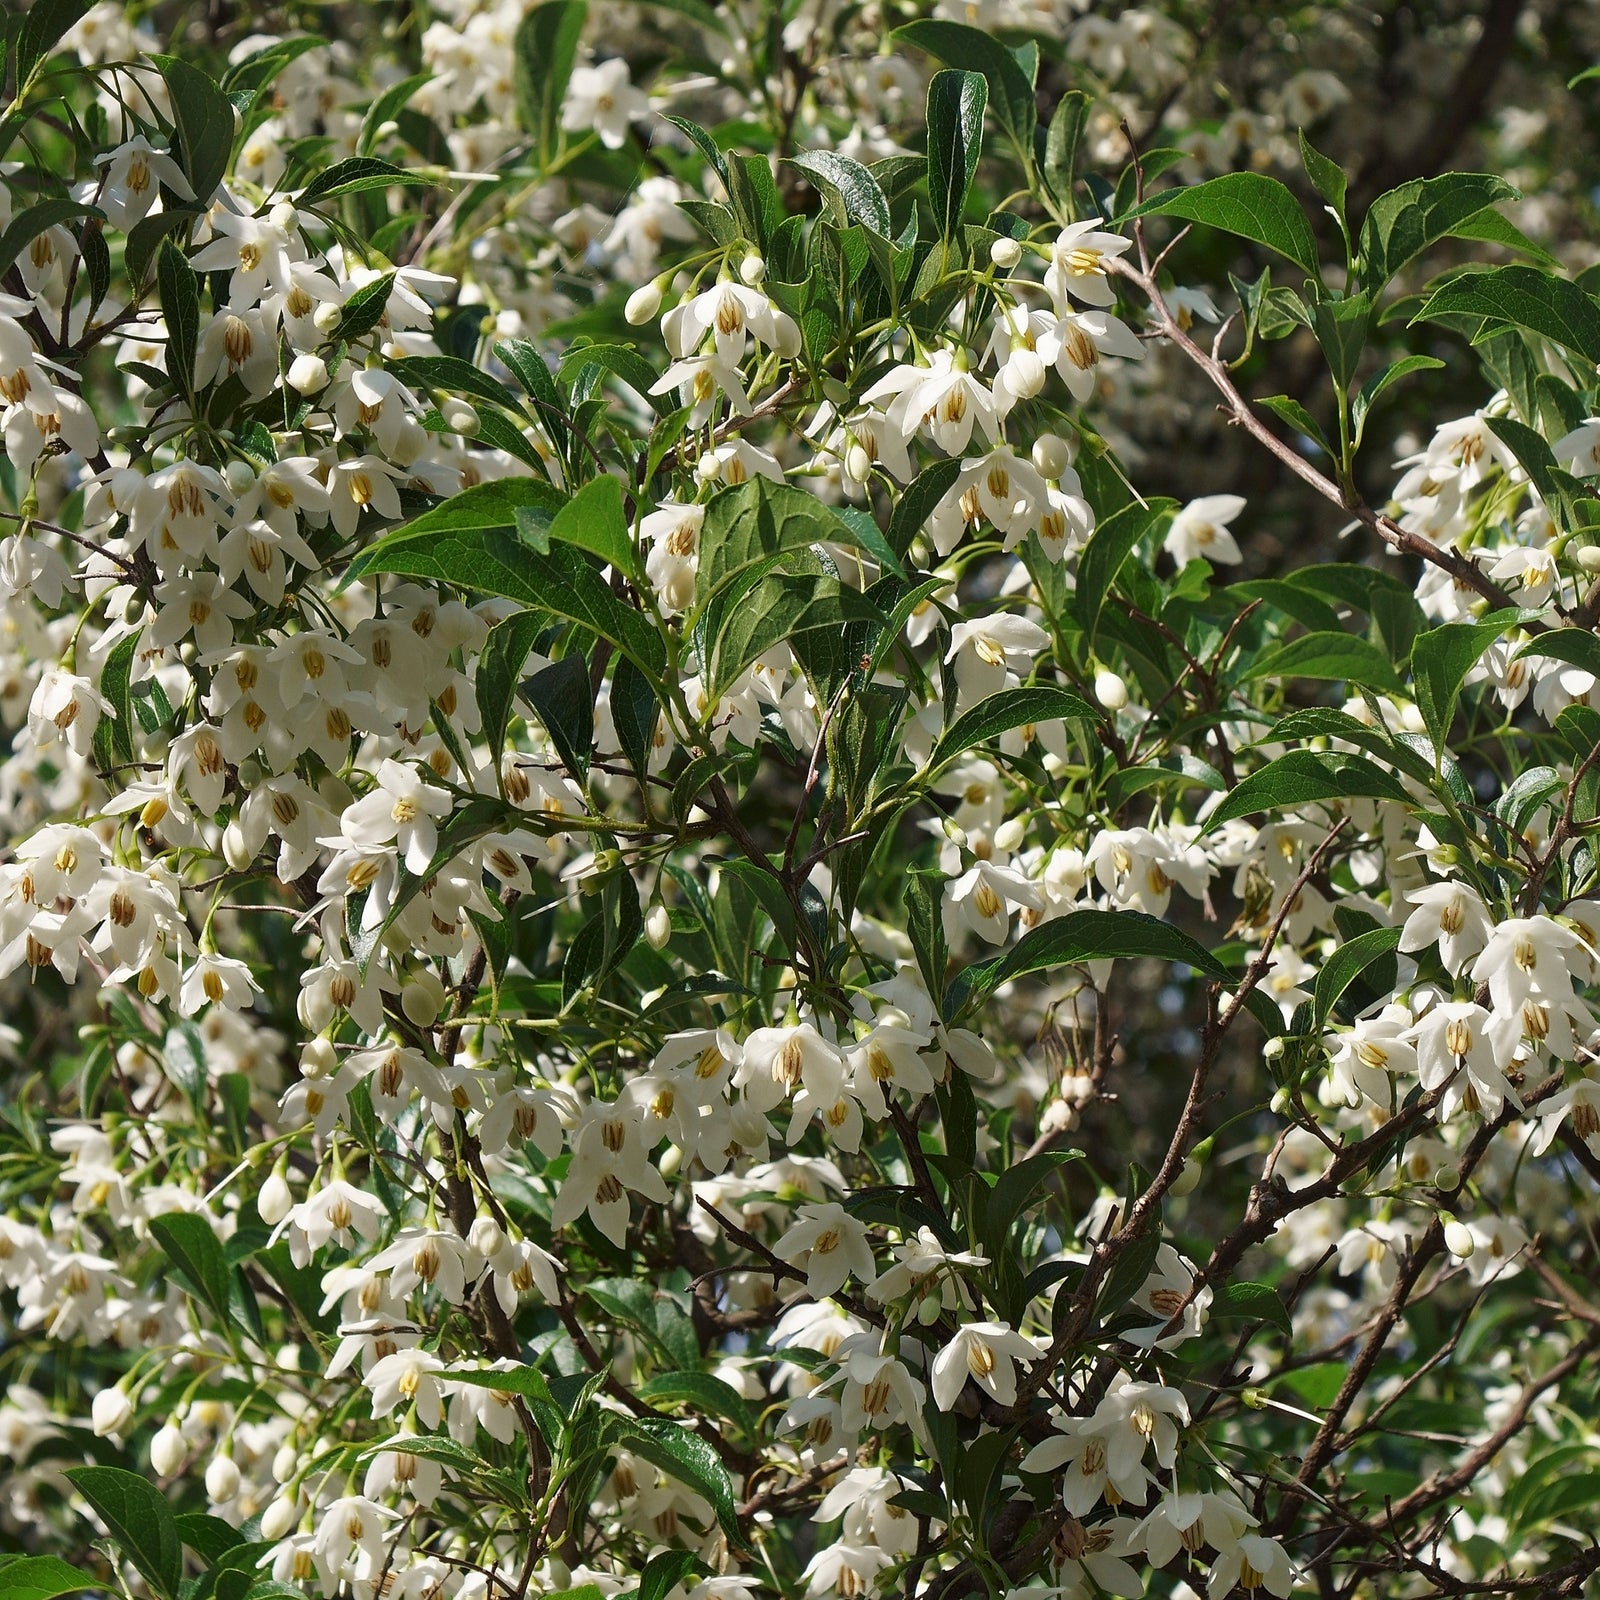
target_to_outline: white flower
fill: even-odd
[[[1130,248],[1131,241],[1098,229],[1093,219],[1070,225],[1059,234],[1052,248],[1051,261],[1044,280],[1059,315],[1068,314],[1072,299],[1094,306],[1109,306],[1115,301],[1115,294],[1106,275],[1105,262],[1120,256]]]
[[[1039,1348],[1004,1322],[964,1323],[934,1359],[930,1372],[932,1393],[940,1410],[950,1410],[970,1376],[1001,1405],[1013,1405],[1017,1396],[1015,1362],[1030,1364],[1039,1359]]]
[[[1175,516],[1163,541],[1163,546],[1180,568],[1197,559],[1204,559],[1216,564],[1237,564],[1244,559],[1228,525],[1244,511],[1246,502],[1238,495],[1223,494],[1202,497],[1188,503]]]
[[[798,1220],[790,1225],[773,1250],[779,1258],[791,1264],[803,1264],[808,1291],[815,1299],[824,1300],[836,1293],[853,1274],[863,1285],[870,1285],[876,1277],[875,1264],[865,1225],[836,1203],[800,1206]]]
[[[650,113],[648,97],[631,82],[628,63],[619,56],[591,66],[578,66],[573,69],[562,107],[561,123],[565,130],[579,132],[595,131],[607,149],[620,149],[626,140],[629,123]]]

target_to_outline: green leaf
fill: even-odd
[[[53,1600],[57,1596],[89,1589],[102,1590],[104,1586],[101,1580],[92,1575],[81,1572],[55,1556],[41,1556],[11,1561],[0,1570],[0,1589],[8,1600]]]
[[[372,100],[363,116],[356,146],[357,155],[369,155],[379,137],[379,130],[397,118],[398,114],[424,85],[432,80],[432,73],[424,71],[405,78],[385,89]]]
[[[461,1383],[517,1395],[530,1400],[540,1400],[547,1404],[554,1404],[548,1381],[538,1367],[523,1365],[504,1370],[468,1368],[451,1368],[441,1375],[453,1383]]]
[[[663,113],[664,117],[686,135],[702,154],[726,186],[728,179],[727,159],[707,129],[692,121],[669,113]]]
[[[790,164],[800,169],[824,197],[840,227],[858,223],[885,238],[889,235],[891,225],[888,202],[876,180],[864,165],[831,151],[819,150],[790,158]]]
[[[988,961],[967,966],[950,984],[944,995],[944,1014],[948,1020],[985,999],[1004,982],[1030,973],[1099,960],[1153,958],[1185,964],[1213,978],[1229,978],[1229,970],[1192,937],[1164,921],[1141,912],[1084,909],[1044,923],[1025,934],[1010,951]]]
[[[550,0],[530,10],[517,28],[513,48],[513,82],[519,122],[532,141],[535,153],[547,165],[559,145],[561,111],[587,12],[586,0]]]
[[[1371,291],[1380,288],[1414,258],[1499,201],[1517,198],[1517,191],[1501,178],[1487,174],[1450,173],[1435,177],[1411,180],[1377,197],[1370,205],[1360,231],[1357,271],[1361,283]]]
[[[548,526],[547,538],[592,552],[620,572],[631,577],[643,576],[624,513],[621,484],[616,478],[603,474],[585,484],[570,501],[559,509]]]
[[[1600,679],[1600,637],[1585,629],[1565,628],[1540,634],[1519,650],[1516,660],[1533,656],[1555,659],[1580,668]]]
[[[731,1478],[714,1448],[702,1437],[674,1423],[641,1418],[617,1417],[612,1426],[616,1440],[698,1494],[712,1507],[721,1528],[731,1543],[747,1549],[747,1542],[739,1523]]]
[[[158,297],[167,332],[166,368],[169,376],[181,392],[192,399],[194,392],[194,370],[199,334],[200,291],[198,278],[181,250],[169,237],[161,242],[157,257],[157,283]]]
[[[229,1552],[248,1543],[243,1533],[221,1519],[206,1513],[193,1512],[176,1514],[174,1521],[182,1543],[203,1557],[208,1563],[215,1564],[222,1560]]]
[[[1081,696],[1065,688],[1048,684],[1035,684],[1000,691],[984,699],[957,718],[940,738],[929,759],[928,771],[936,771],[964,751],[1018,727],[1068,718],[1097,718],[1097,714]]]
[[[1300,402],[1287,395],[1262,397],[1256,402],[1284,421],[1298,433],[1313,441],[1327,455],[1332,456],[1333,452],[1321,427]]]
[[[104,222],[106,216],[98,207],[64,199],[48,199],[25,209],[16,215],[0,236],[0,276],[8,271],[27,246],[39,235],[51,228],[79,218],[94,218]]]
[[[1359,796],[1404,801],[1410,797],[1397,779],[1362,757],[1339,753],[1318,753],[1306,750],[1293,750],[1245,777],[1206,820],[1208,831],[1231,819],[1262,811],[1292,809],[1316,802],[1340,801]]]
[[[490,630],[479,656],[475,685],[483,737],[487,742],[493,760],[498,765],[522,668],[537,636],[547,624],[547,618],[539,611],[523,611],[505,619]]]
[[[1214,1287],[1210,1313],[1213,1318],[1225,1320],[1253,1320],[1269,1323],[1286,1335],[1292,1335],[1292,1325],[1289,1313],[1278,1293],[1269,1284],[1247,1281],[1222,1283]]]
[[[395,273],[388,272],[359,288],[343,303],[340,319],[332,336],[335,341],[348,343],[364,337],[376,328],[384,316],[395,281]]]
[[[296,204],[303,207],[353,194],[385,190],[397,186],[426,186],[432,181],[420,173],[404,170],[386,161],[366,155],[355,155],[339,161],[315,177],[298,196]]]
[[[638,351],[627,345],[608,344],[582,344],[569,347],[561,359],[560,372],[563,382],[571,383],[587,366],[597,366],[611,373],[632,389],[660,415],[666,415],[676,404],[675,396],[666,395],[651,396],[648,392],[660,374]]]
[[[530,477],[515,477],[479,483],[446,500],[386,536],[354,558],[349,577],[357,577],[369,570],[372,558],[383,556],[389,548],[403,549],[412,541],[428,544],[442,535],[492,529],[510,532],[517,524],[517,511],[529,507],[551,517],[566,503],[566,496],[548,484]]]
[[[1347,179],[1343,170],[1338,164],[1318,151],[1311,145],[1303,128],[1298,131],[1298,140],[1303,166],[1315,190],[1342,219],[1345,213],[1347,186]]]
[[[927,100],[928,144],[927,177],[930,202],[941,237],[948,240],[957,236],[981,150],[983,116],[987,105],[987,85],[980,73],[946,70],[937,73],[930,82]]]
[[[1345,681],[1354,685],[1393,692],[1401,687],[1390,660],[1384,652],[1364,638],[1341,631],[1307,633],[1257,658],[1245,675],[1246,682],[1269,678],[1286,681],[1295,677],[1331,681]]]
[[[1074,605],[1086,639],[1092,643],[1104,603],[1124,563],[1133,550],[1177,510],[1177,501],[1158,499],[1146,503],[1132,502],[1101,522],[1089,539],[1079,559]]]
[[[193,189],[195,204],[204,210],[209,204],[227,172],[235,131],[235,110],[231,100],[206,72],[171,55],[152,56],[168,88],[180,148],[175,153]]]
[[[650,1557],[641,1572],[637,1600],[665,1600],[673,1590],[692,1576],[703,1574],[709,1570],[692,1551],[664,1549]]]
[[[223,1247],[208,1223],[195,1213],[175,1212],[152,1218],[149,1224],[150,1233],[179,1272],[225,1324],[229,1318],[230,1271]]]
[[[777,644],[814,631],[837,633],[853,621],[882,625],[883,615],[858,591],[843,586],[836,578],[821,574],[789,574],[774,572],[762,577],[727,608],[714,635],[712,680],[717,694],[730,685],[753,661]]]
[[[1357,294],[1336,300],[1321,300],[1311,307],[1312,328],[1327,361],[1334,384],[1340,392],[1347,393],[1365,346],[1371,303],[1366,294]]]
[[[1414,699],[1438,750],[1445,750],[1463,680],[1485,651],[1507,628],[1516,624],[1520,613],[1512,610],[1497,612],[1477,623],[1452,623],[1418,634],[1413,642],[1410,656]]]
[[[1045,180],[1058,199],[1073,212],[1072,196],[1083,139],[1093,101],[1085,91],[1073,88],[1062,96],[1053,114],[1047,137],[1044,170]]]
[[[19,99],[32,78],[36,69],[55,48],[65,34],[85,16],[90,8],[89,0],[36,0],[21,16],[17,28],[13,59],[15,64],[15,90]]]
[[[1395,383],[1417,371],[1440,369],[1446,364],[1440,359],[1425,355],[1415,354],[1406,356],[1371,376],[1363,385],[1352,405],[1352,418],[1358,442],[1362,434],[1366,417],[1372,406],[1382,393]]]
[[[1600,306],[1576,284],[1530,266],[1514,265],[1457,275],[1436,289],[1410,323],[1465,316],[1482,318],[1487,326],[1515,325],[1553,341],[1591,363],[1600,364]]]
[[[746,1434],[754,1436],[758,1427],[756,1419],[748,1404],[733,1386],[712,1374],[693,1370],[681,1370],[664,1373],[649,1380],[638,1389],[640,1397],[654,1405],[662,1403],[684,1403],[691,1413],[702,1412],[720,1416],[734,1423]]]
[[[1032,161],[1037,110],[1034,87],[1015,55],[991,35],[963,24],[936,19],[924,19],[902,26],[891,35],[892,42],[910,44],[941,60],[947,67],[980,72],[987,82],[989,108],[1017,151],[1026,160]]]
[[[660,702],[651,680],[626,658],[619,658],[612,674],[609,703],[613,722],[622,751],[641,779],[647,773],[660,716]]]
[[[1399,927],[1379,927],[1368,930],[1340,944],[1318,973],[1313,990],[1313,1008],[1316,1028],[1320,1029],[1343,994],[1365,969],[1398,949],[1402,931]]]
[[[984,1233],[987,1251],[996,1260],[1004,1253],[1007,1236],[1015,1220],[1031,1202],[1036,1191],[1061,1167],[1087,1157],[1083,1150],[1056,1150],[1026,1158],[1003,1171],[989,1194],[984,1211]]]
[[[131,695],[131,672],[142,630],[138,630],[118,642],[109,654],[102,669],[99,687],[101,695],[111,707],[111,714],[96,725],[93,742],[95,762],[102,772],[108,772],[113,766],[134,761],[134,723]]]
[[[68,1469],[64,1474],[89,1503],[110,1532],[119,1549],[164,1600],[174,1600],[182,1575],[182,1544],[165,1496],[142,1475],[105,1465]]]
[[[904,557],[936,507],[960,475],[962,463],[958,460],[940,460],[926,468],[900,493],[891,515],[886,537],[889,544],[896,554]]]
[[[1211,226],[1263,245],[1290,259],[1315,278],[1318,274],[1318,249],[1305,213],[1291,191],[1281,181],[1256,172],[1234,172],[1198,184],[1168,190],[1125,214],[1119,221],[1156,215],[1172,216]]]
[[[568,770],[581,786],[586,778],[594,735],[594,708],[588,663],[580,653],[562,658],[529,678],[523,686],[526,696],[544,726]]]

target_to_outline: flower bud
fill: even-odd
[[[298,1519],[298,1502],[293,1496],[281,1496],[274,1499],[261,1516],[260,1529],[263,1539],[279,1540],[290,1532]]]
[[[101,1438],[121,1432],[132,1418],[133,1406],[129,1397],[119,1385],[99,1391],[93,1398],[91,1410],[93,1432]]]
[[[318,305],[312,316],[313,326],[323,335],[331,334],[343,319],[343,307],[336,302],[327,301]]]
[[[844,475],[852,482],[859,485],[867,483],[871,475],[872,467],[871,459],[866,450],[859,444],[853,444],[847,451],[844,464]]]
[[[709,483],[717,481],[722,476],[723,464],[714,451],[706,451],[699,458],[696,464],[696,474],[702,482]]]
[[[1290,1092],[1287,1088],[1281,1087],[1275,1091],[1270,1104],[1271,1111],[1276,1115],[1285,1115],[1289,1109],[1291,1102]]]
[[[1600,574],[1600,545],[1585,545],[1575,550],[1575,559],[1579,567],[1586,572],[1592,574]]]
[[[469,1233],[469,1242],[472,1249],[485,1260],[491,1260],[503,1250],[507,1242],[505,1232],[492,1216],[480,1216],[473,1223]]]
[[[231,1457],[217,1454],[212,1460],[206,1470],[204,1481],[207,1494],[213,1504],[222,1505],[229,1503],[238,1495],[241,1482],[241,1473]]]
[[[741,279],[749,287],[756,287],[764,280],[767,270],[766,262],[758,253],[752,252],[743,259],[739,270]]]
[[[997,849],[1008,853],[1015,850],[1021,843],[1025,835],[1026,827],[1024,820],[1017,818],[1011,818],[1001,823],[995,830],[993,838],[993,846]]]
[[[293,1197],[281,1162],[268,1176],[258,1194],[256,1204],[257,1212],[262,1221],[270,1227],[275,1226],[287,1216],[293,1205]]]
[[[645,920],[645,935],[652,949],[660,951],[669,943],[671,935],[671,918],[665,906],[658,902],[650,908]]]
[[[1466,1260],[1474,1254],[1477,1247],[1477,1242],[1470,1228],[1457,1219],[1452,1219],[1445,1225],[1443,1233],[1445,1246],[1452,1256],[1460,1260]]]
[[[1283,1055],[1285,1048],[1285,1041],[1283,1036],[1276,1036],[1266,1041],[1263,1047],[1263,1057],[1269,1060],[1275,1060]]]
[[[444,1007],[445,991],[442,982],[432,971],[425,970],[403,988],[401,995],[401,1006],[407,1018],[419,1027],[430,1027]]]
[[[303,396],[309,396],[321,391],[329,383],[329,374],[325,361],[319,356],[309,352],[298,355],[291,364],[286,377],[288,386]]]
[[[1045,369],[1042,359],[1035,351],[1024,346],[1012,351],[1006,366],[1006,386],[1017,398],[1028,399],[1034,397],[1043,389],[1045,378]]]
[[[1071,466],[1075,453],[1073,446],[1069,441],[1054,433],[1040,435],[1032,447],[1031,458],[1035,467],[1046,479],[1057,480]]]
[[[449,431],[468,438],[475,437],[481,429],[481,421],[478,412],[470,403],[460,398],[453,397],[444,401],[441,407],[441,415]]]
[[[231,819],[224,828],[222,840],[223,855],[230,869],[236,872],[245,872],[250,866],[253,859],[243,828],[236,819]]]
[[[331,1075],[337,1068],[337,1052],[331,1040],[321,1037],[310,1040],[302,1049],[299,1063],[302,1076],[316,1080]]]
[[[989,252],[991,262],[998,268],[1005,271],[1013,269],[1021,261],[1022,249],[1021,241],[1008,237],[1000,237],[993,242]]]
[[[1182,1168],[1170,1187],[1169,1192],[1174,1198],[1182,1198],[1192,1193],[1197,1186],[1203,1173],[1203,1164],[1191,1155],[1186,1159]]]
[[[1094,682],[1094,693],[1099,705],[1110,711],[1117,711],[1126,706],[1129,698],[1126,684],[1119,674],[1103,667],[1096,674]]]
[[[299,1466],[298,1452],[293,1444],[287,1441],[274,1454],[271,1469],[273,1480],[280,1484],[287,1484],[295,1475]]]
[[[299,224],[298,212],[293,204],[287,201],[280,201],[271,208],[268,219],[272,227],[287,233],[297,228]]]
[[[662,292],[658,283],[650,282],[637,289],[629,296],[624,309],[625,320],[631,325],[640,326],[652,320],[659,310],[662,299]]]
[[[170,1422],[157,1431],[150,1443],[150,1456],[152,1467],[159,1477],[170,1477],[179,1470],[187,1453],[187,1442],[179,1427]]]
[[[224,473],[224,478],[230,494],[237,498],[243,497],[253,489],[257,481],[257,475],[249,463],[241,459],[235,458],[227,463]]]

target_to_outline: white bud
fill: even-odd
[[[478,413],[472,405],[463,399],[453,397],[446,400],[441,407],[441,415],[449,431],[465,437],[475,437],[481,429],[481,421]]]
[[[853,444],[847,451],[844,464],[844,473],[849,480],[859,485],[867,482],[871,476],[872,466],[871,459],[866,450],[859,444]]]
[[[338,1068],[337,1052],[331,1040],[320,1037],[310,1040],[302,1049],[299,1062],[302,1075],[307,1078],[318,1079],[331,1075]]]
[[[1096,672],[1094,683],[1095,696],[1102,708],[1116,712],[1126,706],[1129,698],[1126,684],[1120,675],[1108,669],[1103,668]]]
[[[325,362],[321,357],[311,353],[302,353],[293,360],[286,376],[288,386],[304,397],[320,392],[329,383],[329,373]]]
[[[227,463],[224,473],[224,478],[230,493],[237,499],[247,494],[255,485],[258,479],[255,471],[249,463],[241,459],[235,458]]]
[[[444,985],[432,971],[425,970],[404,987],[401,994],[401,1006],[407,1018],[419,1027],[430,1027],[442,1010],[445,999]]]
[[[650,282],[637,289],[629,296],[624,309],[625,320],[631,325],[640,326],[652,320],[659,310],[662,299],[662,291],[657,283]]]
[[[485,1260],[491,1260],[503,1250],[507,1242],[505,1232],[492,1216],[480,1216],[473,1223],[469,1233],[469,1242],[473,1250]]]
[[[1006,366],[1006,387],[1019,398],[1028,399],[1037,395],[1043,389],[1045,378],[1045,366],[1037,352],[1024,346],[1012,351]]]
[[[657,951],[662,950],[670,941],[672,929],[670,916],[665,906],[658,902],[650,908],[645,920],[645,933],[650,946]]]
[[[1269,1060],[1277,1059],[1283,1055],[1285,1048],[1285,1039],[1281,1036],[1275,1036],[1265,1042],[1263,1049],[1263,1057]]]
[[[672,571],[662,591],[663,603],[673,611],[684,611],[693,603],[696,586],[695,572],[688,567],[679,565]]]
[[[1008,237],[1000,237],[991,245],[989,253],[992,263],[1002,270],[1009,271],[1018,265],[1022,255],[1022,245],[1018,240]]]
[[[1057,480],[1071,466],[1075,453],[1072,443],[1060,436],[1052,433],[1040,435],[1032,447],[1031,458],[1035,467],[1046,479]]]
[[[133,1405],[128,1395],[119,1386],[100,1390],[92,1401],[91,1412],[93,1431],[100,1438],[121,1432],[133,1416]]]
[[[699,458],[696,464],[696,472],[701,481],[708,483],[717,481],[722,474],[723,464],[714,451],[706,451]]]
[[[298,1519],[298,1506],[296,1498],[280,1496],[274,1499],[261,1516],[260,1528],[263,1539],[279,1540],[289,1533]]]
[[[1466,1260],[1473,1255],[1477,1247],[1477,1242],[1471,1230],[1467,1225],[1456,1219],[1452,1219],[1444,1226],[1444,1242],[1451,1255],[1461,1260]]]
[[[1192,1156],[1186,1158],[1182,1168],[1170,1187],[1169,1193],[1176,1198],[1181,1198],[1193,1192],[1199,1182],[1203,1172],[1202,1164]]]
[[[231,1457],[224,1455],[216,1455],[207,1468],[204,1479],[207,1494],[213,1504],[224,1505],[230,1502],[238,1495],[242,1475]]]
[[[179,1428],[170,1422],[157,1431],[150,1443],[150,1456],[152,1467],[159,1477],[169,1477],[178,1471],[187,1453],[187,1442]]]
[[[761,283],[766,276],[767,266],[763,258],[757,253],[752,252],[743,259],[739,270],[742,281],[748,286],[753,288]]]
[[[1600,545],[1585,545],[1575,550],[1575,558],[1578,565],[1586,572],[1592,574],[1600,573]]]
[[[318,305],[312,316],[313,325],[321,334],[331,334],[343,318],[343,307],[336,302],[328,301]]]
[[[1286,1088],[1280,1087],[1275,1091],[1270,1104],[1271,1111],[1276,1115],[1283,1115],[1288,1111],[1291,1101],[1290,1091]]]
[[[678,1145],[668,1144],[656,1163],[657,1169],[663,1176],[669,1179],[675,1177],[681,1168],[684,1153]]]
[[[231,819],[225,827],[222,838],[223,855],[229,867],[236,872],[245,872],[250,866],[253,858],[244,830],[236,819]]]
[[[256,1204],[257,1212],[262,1221],[270,1227],[276,1226],[289,1212],[293,1205],[293,1196],[282,1167],[277,1167],[269,1174],[258,1194]]]
[[[1025,836],[1026,824],[1021,818],[1011,818],[1001,823],[995,830],[992,843],[996,849],[1009,853],[1019,846]]]
[[[287,201],[280,201],[271,208],[268,219],[273,227],[286,233],[296,229],[299,224],[298,213],[293,204]]]
[[[274,1481],[280,1484],[287,1484],[295,1475],[299,1466],[298,1452],[293,1444],[286,1441],[274,1454],[271,1470]]]

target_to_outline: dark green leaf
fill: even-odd
[[[1394,383],[1418,371],[1442,368],[1446,364],[1437,358],[1424,355],[1408,355],[1377,372],[1364,383],[1352,405],[1352,418],[1358,440],[1363,430],[1366,416],[1379,396]]]
[[[1086,639],[1093,641],[1102,607],[1123,564],[1137,545],[1167,520],[1178,509],[1175,501],[1159,499],[1145,503],[1131,502],[1099,524],[1087,543],[1079,560],[1074,605]]]
[[[1242,1281],[1219,1284],[1214,1287],[1210,1314],[1215,1318],[1227,1320],[1254,1320],[1269,1323],[1287,1335],[1292,1334],[1292,1325],[1288,1311],[1278,1293],[1267,1283]]]
[[[1377,197],[1369,208],[1360,231],[1357,270],[1361,282],[1369,289],[1377,290],[1425,249],[1456,232],[1457,228],[1499,201],[1517,198],[1517,192],[1501,178],[1487,174],[1449,173],[1436,177],[1411,180]]]
[[[1317,975],[1313,993],[1315,1026],[1320,1029],[1343,994],[1365,969],[1397,949],[1401,936],[1399,927],[1377,927],[1339,944]]]
[[[150,1219],[150,1233],[179,1272],[222,1320],[227,1323],[231,1275],[223,1247],[208,1223],[195,1213],[175,1212]]]
[[[523,691],[549,734],[569,772],[582,785],[587,774],[594,733],[594,710],[588,663],[580,654],[565,657],[535,674],[524,683]]]
[[[1072,212],[1072,194],[1084,134],[1093,102],[1090,96],[1081,89],[1071,89],[1061,97],[1053,114],[1047,137],[1044,170],[1046,182],[1059,200]]]
[[[1600,306],[1576,284],[1530,266],[1516,265],[1456,275],[1434,291],[1411,323],[1451,317],[1478,317],[1491,327],[1510,324],[1545,337],[1592,363],[1600,364]]]
[[[8,271],[26,247],[40,234],[55,226],[85,217],[104,220],[104,213],[94,206],[63,199],[49,199],[27,208],[16,215],[0,236],[0,276]]]
[[[1346,682],[1391,693],[1400,687],[1390,659],[1373,644],[1357,635],[1341,632],[1309,633],[1264,654],[1251,665],[1245,676],[1247,681],[1270,678],[1282,681],[1300,678]]]
[[[709,1373],[689,1370],[664,1373],[649,1380],[639,1390],[640,1397],[654,1404],[684,1403],[691,1413],[702,1412],[720,1416],[735,1423],[745,1433],[753,1436],[757,1430],[756,1418],[744,1398],[727,1382]]]
[[[1289,810],[1316,802],[1341,801],[1360,796],[1405,801],[1409,798],[1399,780],[1362,757],[1338,753],[1323,754],[1294,749],[1241,780],[1239,784],[1207,818],[1208,830],[1234,818],[1266,810]]]
[[[151,58],[159,69],[168,89],[180,147],[176,154],[193,189],[195,203],[202,208],[207,207],[226,174],[234,136],[236,115],[232,101],[205,71],[173,56],[157,55]]]
[[[621,483],[614,477],[602,475],[586,483],[569,502],[558,510],[548,527],[548,539],[591,551],[622,574],[632,577],[642,576],[624,512]]]
[[[174,1600],[182,1574],[182,1545],[166,1497],[143,1476],[107,1465],[68,1469],[65,1475],[89,1503],[109,1530],[120,1550],[164,1600]]]
[[[1519,650],[1517,659],[1537,656],[1563,661],[1600,678],[1600,637],[1585,629],[1566,628],[1540,634]]]
[[[1157,918],[1139,912],[1084,909],[1047,922],[1027,932],[1010,951],[988,961],[969,966],[951,982],[944,995],[944,1014],[948,1020],[988,997],[1000,985],[1016,977],[1053,968],[1115,958],[1153,958],[1181,963],[1217,979],[1229,977],[1228,970],[1189,935]]]
[[[672,1591],[691,1577],[708,1571],[704,1564],[692,1551],[665,1549],[651,1556],[641,1571],[637,1600],[666,1600]]]
[[[586,0],[549,0],[529,11],[518,26],[513,47],[512,74],[519,120],[541,161],[547,164],[558,148],[561,112],[587,13]]]
[[[158,297],[167,332],[167,374],[182,393],[192,398],[194,391],[194,370],[199,335],[200,292],[198,278],[181,250],[170,238],[162,240],[157,257],[157,281]]]
[[[384,126],[395,120],[401,110],[422,87],[432,79],[431,72],[421,72],[405,78],[390,86],[374,97],[363,116],[356,147],[357,154],[363,156],[370,154]]]
[[[397,185],[426,185],[431,181],[421,174],[399,168],[386,161],[366,155],[355,155],[336,163],[311,181],[297,198],[297,205],[306,206],[348,195],[388,189]]]
[[[54,1556],[41,1556],[10,1561],[0,1571],[0,1590],[7,1600],[53,1600],[57,1596],[89,1589],[103,1589],[101,1580],[92,1575],[81,1572]]]
[[[947,69],[936,74],[930,82],[927,101],[928,142],[927,177],[930,200],[940,235],[947,240],[957,236],[981,150],[983,116],[987,105],[987,85],[981,74]]]
[[[1304,129],[1299,129],[1298,140],[1304,168],[1316,191],[1342,219],[1345,212],[1347,185],[1346,175],[1338,164],[1315,149],[1307,139]]]
[[[395,281],[395,273],[388,272],[358,288],[343,304],[340,318],[332,336],[335,341],[348,343],[364,337],[376,328],[384,316]]]
[[[732,1482],[715,1449],[704,1438],[674,1423],[620,1416],[613,1422],[616,1441],[689,1487],[711,1506],[728,1540],[744,1549],[747,1543],[738,1520]]]
[[[507,618],[490,630],[479,656],[475,684],[482,734],[497,765],[504,746],[505,735],[520,674],[535,639],[547,622],[539,611],[524,611]]]
[[[856,222],[884,237],[888,236],[891,226],[888,202],[876,180],[864,165],[831,151],[818,150],[791,158],[791,164],[800,169],[830,204],[839,227]]]
[[[1202,183],[1169,190],[1141,204],[1118,220],[1157,215],[1172,216],[1214,227],[1265,246],[1289,258],[1314,278],[1318,273],[1318,249],[1306,215],[1290,190],[1280,181],[1260,173],[1244,171],[1226,174]]]
[[[1437,749],[1445,750],[1462,683],[1487,648],[1509,627],[1515,625],[1520,614],[1515,611],[1501,611],[1477,623],[1452,623],[1418,634],[1411,645],[1411,665],[1414,697]]]
[[[936,771],[964,751],[1020,727],[1067,718],[1096,717],[1095,711],[1078,694],[1057,685],[1039,684],[1003,690],[991,695],[961,715],[940,738],[929,759],[929,771]]]
[[[64,35],[84,17],[90,8],[90,0],[36,0],[21,17],[16,29],[14,88],[19,98],[27,87],[36,69],[59,43]]]
[[[970,26],[939,19],[922,19],[896,29],[890,38],[897,43],[908,43],[940,59],[947,67],[980,72],[988,84],[988,106],[1020,155],[1031,161],[1033,154],[1037,107],[1033,84],[1012,52],[988,34]]]

